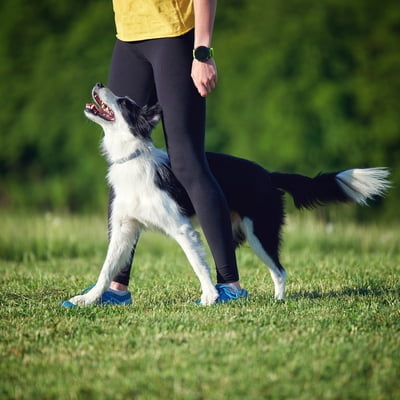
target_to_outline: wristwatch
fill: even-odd
[[[199,46],[193,50],[193,57],[197,60],[201,62],[205,62],[211,58],[212,56],[213,58],[213,48],[211,48],[204,46]]]

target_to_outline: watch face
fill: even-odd
[[[195,49],[195,58],[200,61],[206,61],[211,57],[211,53],[210,48],[204,46],[200,46]]]

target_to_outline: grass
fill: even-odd
[[[360,226],[350,223],[327,225],[308,217],[289,217],[281,259],[289,273],[287,299],[281,303],[272,299],[273,286],[268,275],[248,247],[241,249],[238,254],[242,282],[252,295],[249,301],[210,307],[198,307],[192,304],[199,296],[199,286],[182,253],[173,242],[157,234],[147,234],[140,240],[131,287],[135,304],[127,307],[93,307],[65,310],[57,305],[94,281],[107,249],[105,217],[1,214],[2,228],[0,235],[0,399],[308,399],[400,399],[400,231],[399,227]]]

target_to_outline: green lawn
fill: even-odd
[[[234,304],[200,307],[193,305],[200,295],[198,282],[177,245],[158,234],[146,233],[139,243],[132,284],[134,305],[125,307],[98,307],[63,309],[57,304],[95,281],[107,247],[105,217],[3,215],[1,216],[0,249],[0,399],[294,399],[298,400],[323,399],[400,399],[400,228],[337,223],[328,226],[309,217],[289,217],[285,230],[282,260],[288,271],[287,299],[283,302],[273,300],[273,286],[268,273],[246,246],[238,252],[242,283],[249,291],[252,299]]]

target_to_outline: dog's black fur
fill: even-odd
[[[284,269],[279,259],[279,248],[281,240],[281,229],[284,223],[284,192],[289,193],[293,198],[295,206],[299,209],[305,208],[310,209],[318,206],[341,202],[350,202],[355,200],[346,194],[337,182],[337,176],[341,171],[330,173],[322,173],[312,178],[297,174],[270,172],[259,165],[248,160],[220,153],[207,152],[206,156],[211,170],[221,187],[224,193],[231,211],[242,220],[246,217],[252,221],[254,234],[280,271],[284,273]],[[159,166],[156,183],[159,188],[166,191],[179,205],[185,216],[192,217],[196,214],[188,196],[171,171],[169,161]],[[234,231],[234,240],[236,248],[246,241],[246,235],[238,225]]]

